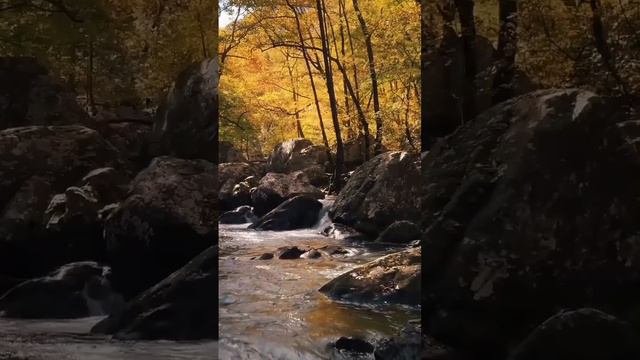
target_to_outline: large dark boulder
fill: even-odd
[[[217,246],[212,246],[204,251],[190,262],[154,286],[127,303],[123,311],[117,312],[95,325],[91,331],[94,333],[113,334],[120,339],[158,339],[181,340],[218,339],[218,308],[217,265],[218,257]]]
[[[257,187],[251,191],[251,199],[254,206],[254,211],[257,216],[262,216],[276,207],[286,200],[298,196],[305,196],[316,199],[320,199],[324,198],[324,193],[319,189],[311,184],[310,180],[303,171],[297,171],[289,174],[275,173],[267,173],[259,182]]]
[[[345,301],[371,303],[392,303],[412,305],[419,305],[421,297],[420,285],[421,279],[421,247],[411,248],[411,249],[387,255],[341,275],[324,285],[319,291],[333,299]]]
[[[637,308],[640,290],[640,227],[636,215],[640,213],[640,188],[636,185],[640,174],[640,158],[636,144],[640,131],[637,123],[620,117],[617,102],[583,90],[569,89],[536,92],[508,101],[490,109],[432,148],[424,160],[423,239],[424,252],[423,315],[428,321],[428,331],[445,343],[489,356],[503,356],[509,345],[520,341],[531,329],[563,308],[600,307],[624,319]]]
[[[48,70],[34,58],[20,57],[0,57],[0,130],[15,127],[34,125],[64,125],[86,123],[88,116],[80,107],[76,101],[76,95],[67,87],[50,76]]]
[[[126,296],[130,297],[151,286],[182,266],[199,253],[217,242],[217,212],[216,165],[204,160],[186,160],[169,157],[160,157],[153,160],[149,167],[136,176],[130,185],[129,196],[107,218],[104,229],[109,261],[113,268],[114,285]]]
[[[203,159],[218,163],[218,145],[217,141],[218,125],[218,65],[215,57],[190,66],[180,74],[162,103],[158,110],[152,132],[152,154],[157,155],[170,155],[181,158],[194,159]]]
[[[250,228],[258,230],[270,230],[277,231],[290,230],[313,227],[319,220],[319,215],[323,205],[318,200],[305,196],[296,196],[284,202],[259,219],[256,223],[252,224]]]
[[[65,265],[45,276],[23,282],[13,288],[0,297],[0,315],[5,317],[18,318],[75,318],[104,315],[120,310],[124,304],[123,298],[112,290],[109,278],[110,268],[93,262],[77,262]]]
[[[415,240],[419,240],[422,234],[420,228],[415,224],[409,221],[403,220],[401,221],[397,221],[388,226],[378,237],[376,240],[377,242],[390,243],[403,244],[408,243]]]
[[[634,328],[628,323],[620,320],[615,317],[595,309],[585,308],[577,310],[561,312],[545,321],[534,330],[522,343],[518,345],[509,359],[514,360],[623,360],[640,358],[640,336]]]
[[[326,147],[319,145],[313,145],[311,141],[307,139],[296,139],[277,144],[268,160],[267,171],[278,173],[288,173],[305,169],[314,166],[319,166],[326,167],[329,160]]]
[[[225,212],[220,216],[219,221],[222,224],[239,224],[252,223],[258,220],[256,216],[254,215],[251,207],[245,205],[238,208],[232,211]]]
[[[70,257],[66,241],[58,242],[47,237],[45,213],[54,195],[65,192],[69,186],[79,184],[91,170],[104,167],[122,167],[117,151],[95,131],[81,126],[33,126],[0,130],[0,273],[20,277],[32,277],[42,275],[58,266],[74,261],[87,259]]]
[[[350,226],[370,236],[375,236],[396,220],[417,220],[420,212],[420,196],[421,176],[417,163],[417,156],[406,152],[386,152],[370,160],[355,171],[345,186],[340,192],[329,212],[329,216],[334,222]]]

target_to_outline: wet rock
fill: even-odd
[[[259,219],[253,214],[252,208],[249,206],[241,206],[235,210],[228,212],[223,213],[220,217],[219,222],[222,224],[237,224],[254,223]]]
[[[349,253],[347,250],[339,246],[331,245],[327,245],[316,249],[320,252],[326,256],[343,255],[345,255]]]
[[[34,58],[20,57],[0,57],[0,130],[15,127],[34,125],[65,125],[87,123],[88,116],[80,107],[76,101],[76,95],[59,81],[51,77],[47,69]]]
[[[268,230],[279,231],[299,229],[312,227],[318,222],[320,211],[323,205],[318,201],[312,198],[305,196],[297,196],[286,201],[262,217],[255,223],[249,227],[257,230]]]
[[[258,257],[258,260],[269,260],[274,258],[274,254],[272,253],[265,253]]]
[[[83,259],[74,259],[68,256],[65,244],[48,238],[45,217],[45,213],[54,195],[65,192],[68,187],[81,182],[90,170],[106,167],[122,167],[117,151],[95,131],[81,126],[32,126],[0,130],[0,273],[20,277],[31,277],[40,276],[66,263]]]
[[[296,246],[287,246],[285,247],[281,247],[277,249],[276,253],[276,257],[279,259],[284,260],[295,259],[299,259],[301,255],[308,251],[304,249],[300,249]]]
[[[218,158],[218,143],[217,138],[218,128],[218,65],[215,57],[190,66],[182,72],[178,76],[158,110],[152,131],[152,154],[156,156],[163,155],[171,155],[179,158],[194,159],[204,159],[217,164]]]
[[[263,169],[259,165],[247,163],[223,163],[218,165],[218,196],[220,200],[222,210],[231,210],[244,205],[250,205],[250,200],[245,195],[238,193],[233,194],[235,187],[245,179],[252,176],[261,176]]]
[[[269,172],[282,173],[289,173],[316,166],[326,167],[328,160],[327,150],[324,146],[314,145],[308,139],[294,139],[277,145],[274,149],[268,160],[267,169]]]
[[[420,356],[423,351],[422,341],[422,335],[419,327],[408,326],[397,336],[388,339],[384,339],[376,344],[374,354],[375,360],[406,360],[423,359],[425,358]]]
[[[216,165],[203,160],[186,160],[167,157],[160,157],[153,160],[149,167],[137,175],[130,185],[129,195],[107,219],[104,229],[104,234],[107,244],[108,258],[113,268],[114,285],[128,298],[158,282],[217,241],[217,218]]]
[[[267,188],[276,192],[281,198],[286,199],[301,195],[313,198],[320,199],[324,198],[324,194],[319,189],[312,185],[309,180],[303,172],[300,171],[289,174],[267,173],[260,181],[257,188]]]
[[[387,152],[370,160],[356,170],[339,194],[330,210],[329,215],[333,222],[350,226],[359,231],[371,236],[376,236],[392,223],[398,220],[411,220],[416,221],[419,217],[421,186],[421,177],[420,172],[416,164],[417,156],[406,152]]]
[[[319,250],[313,249],[311,249],[300,256],[301,258],[308,259],[314,259],[321,258],[323,254]]]
[[[218,143],[219,159],[219,163],[230,163],[243,162],[247,162],[246,157],[238,150],[237,150],[233,144],[227,141],[219,141]]]
[[[309,181],[310,184],[314,186],[319,188],[328,186],[330,181],[330,175],[326,172],[324,167],[319,165],[313,165],[315,166],[308,167],[300,170],[306,177]]]
[[[421,248],[413,248],[408,250],[388,255],[359,267],[353,270],[341,275],[324,285],[319,291],[336,300],[372,303],[393,303],[415,305],[420,303],[421,295],[420,291],[421,271]]]
[[[150,153],[150,148],[152,125],[152,120],[135,121],[119,118],[103,123],[97,124],[97,128],[100,133],[109,143],[115,147],[120,155],[131,163],[136,172],[147,166],[153,157]]]
[[[122,311],[113,314],[97,324],[92,328],[91,333],[112,334],[117,338],[130,340],[137,339],[197,340],[202,339],[218,339],[218,310],[217,265],[218,257],[217,246],[212,246],[204,251],[187,264],[154,286],[127,303]]]
[[[330,237],[342,239],[351,239],[358,238],[362,237],[362,234],[352,228],[348,226],[337,223],[332,223],[332,224],[324,228],[320,233],[325,236]]]
[[[119,310],[124,304],[123,298],[112,290],[109,278],[110,268],[93,262],[77,262],[63,266],[44,277],[25,281],[10,290],[0,297],[0,315],[13,318],[77,318],[91,316],[106,315]]]
[[[485,112],[431,149],[424,159],[423,242],[424,251],[423,314],[434,337],[459,348],[478,353],[504,355],[511,344],[518,343],[536,326],[563,308],[600,307],[623,317],[637,307],[637,300],[640,296],[639,238],[640,189],[634,179],[640,177],[640,159],[636,145],[639,123],[621,118],[618,103],[585,90],[564,89],[535,92],[503,103]]]
[[[410,242],[421,238],[422,233],[419,227],[415,224],[409,221],[396,221],[390,225],[380,234],[376,240],[377,242],[390,243],[405,244]]]
[[[285,201],[285,199],[273,189],[265,187],[258,187],[253,189],[251,193],[251,201],[254,207],[254,213],[258,216],[263,216],[272,210]]]
[[[358,338],[346,337],[340,337],[333,346],[338,350],[343,351],[355,353],[359,353],[366,354],[373,353],[374,349],[373,345],[366,341]]]
[[[579,310],[562,312],[552,317],[541,324],[517,347],[508,359],[512,360],[620,360],[640,358],[640,336],[631,325],[612,316],[595,309],[584,308]]]

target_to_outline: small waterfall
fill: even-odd
[[[315,231],[316,230],[322,231],[328,226],[332,224],[332,222],[329,217],[328,213],[329,209],[334,203],[334,198],[327,198],[319,200],[323,206],[320,212],[318,217],[318,221],[314,227]]]

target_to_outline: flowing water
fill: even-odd
[[[318,226],[312,229],[278,232],[249,230],[246,225],[220,225],[219,287],[220,291],[220,336],[219,359],[328,359],[340,356],[327,348],[327,344],[343,336],[352,336],[372,340],[395,335],[411,319],[419,319],[419,310],[398,306],[367,307],[331,301],[317,290],[329,280],[362,264],[399,249],[383,248],[371,249],[367,244],[321,236],[318,230],[330,224],[324,212]],[[322,259],[270,260],[254,260],[250,259],[266,252],[274,252],[278,247],[291,246],[318,248],[327,245],[338,245],[348,250],[348,255]],[[324,201],[325,211],[331,201]]]
[[[218,346],[216,342],[131,341],[121,341],[111,340],[107,337],[89,334],[90,328],[102,318],[100,317],[69,320],[26,320],[0,319],[0,360],[167,360],[171,359],[180,360],[208,360],[217,359]]]

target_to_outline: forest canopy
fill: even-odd
[[[266,1],[236,0],[221,2],[221,11],[231,20],[220,31],[219,57],[221,65],[221,83],[220,136],[251,157],[260,157],[269,153],[277,143],[294,138],[306,138],[315,143],[335,149],[338,145],[337,136],[342,143],[369,134],[371,148],[420,150],[420,4],[414,0],[377,0],[373,1],[333,0],[288,0]],[[332,120],[335,115],[339,131]]]
[[[57,75],[67,81],[78,93],[86,96],[88,105],[124,102],[138,104],[149,98],[153,103],[170,84],[177,74],[189,64],[210,56],[216,47],[217,19],[217,0],[209,0],[0,0],[0,56],[26,56],[33,57],[44,63]]]

